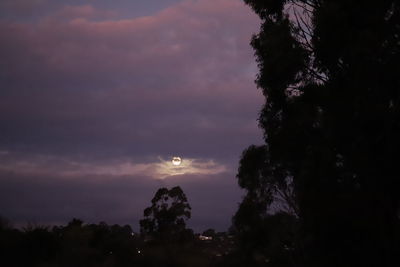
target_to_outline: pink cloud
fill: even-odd
[[[111,71],[116,69],[123,72],[129,71],[138,71],[136,66],[147,67],[152,64],[165,71],[169,64],[174,64],[175,68],[190,71],[192,76],[210,77],[207,72],[212,72],[230,63],[234,60],[239,61],[245,58],[249,61],[249,55],[251,51],[248,44],[251,33],[256,31],[258,22],[254,15],[238,1],[224,0],[213,1],[206,0],[202,1],[187,1],[167,9],[152,16],[133,19],[119,20],[89,21],[90,16],[99,12],[90,6],[68,7],[57,13],[62,19],[67,12],[74,19],[57,22],[44,20],[36,25],[21,25],[22,30],[30,32],[30,36],[25,36],[28,49],[45,60],[49,68],[67,72],[98,71]]]

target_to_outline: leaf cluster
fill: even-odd
[[[142,234],[149,235],[157,239],[168,239],[175,238],[179,235],[185,232],[186,226],[186,222],[191,216],[191,209],[186,196],[180,187],[178,186],[169,190],[166,188],[159,188],[151,202],[153,204],[144,210],[144,218],[140,222],[141,230]]]

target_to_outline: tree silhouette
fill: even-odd
[[[261,223],[257,216],[261,216],[271,202],[273,186],[290,178],[293,183],[293,193],[302,227],[303,264],[310,266],[398,266],[399,240],[399,213],[400,187],[397,154],[400,148],[400,74],[400,2],[396,0],[371,1],[307,0],[244,0],[258,14],[262,22],[260,33],[253,36],[252,43],[260,71],[256,81],[266,100],[258,120],[264,132],[265,147],[251,148],[243,158],[255,156],[239,169],[239,184],[249,191],[237,213],[242,214],[250,212],[248,219],[253,218],[250,224]]]
[[[242,154],[237,175],[239,186],[247,191],[233,219],[234,226],[237,232],[240,243],[240,250],[243,256],[243,265],[250,266],[264,265],[266,261],[271,262],[280,262],[287,265],[292,262],[295,237],[294,231],[297,226],[298,209],[293,189],[292,177],[283,172],[278,169],[271,168],[267,146],[249,146]]]
[[[166,188],[159,188],[152,200],[152,205],[144,210],[144,218],[140,222],[141,232],[159,240],[169,240],[182,238],[186,232],[186,222],[191,216],[191,209],[186,196],[180,187],[178,186],[169,190]]]
[[[239,186],[247,191],[246,197],[247,201],[251,201],[260,205],[260,213],[266,214],[268,209],[272,212],[276,212],[280,210],[298,217],[298,208],[294,192],[293,184],[293,180],[291,176],[285,172],[280,172],[281,169],[271,168],[271,163],[269,159],[268,148],[267,146],[256,146],[252,145],[245,150],[242,154],[237,175]]]

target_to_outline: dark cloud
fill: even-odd
[[[86,152],[119,148],[127,153],[142,153],[164,154],[174,150],[180,153],[189,152],[195,155],[208,153],[213,156],[221,156],[221,152],[237,155],[237,149],[260,136],[256,127],[256,115],[261,102],[259,96],[252,83],[254,63],[248,43],[252,31],[257,23],[248,13],[233,17],[231,13],[243,12],[242,7],[223,0],[217,5],[208,1],[203,2],[182,4],[151,17],[120,21],[91,22],[86,20],[63,22],[45,21],[35,24],[2,24],[0,30],[7,38],[1,41],[0,53],[4,60],[0,70],[5,74],[2,78],[2,107],[0,119],[3,125],[3,146],[18,145],[29,147],[37,145],[46,152],[53,149],[58,153],[67,152],[77,146]]]
[[[128,18],[151,15],[174,4],[181,2],[182,0],[159,0],[143,1],[121,0],[115,0],[111,1],[107,0],[59,0],[55,1],[49,0],[0,0],[0,20],[25,21],[36,21],[41,19],[46,16],[56,13],[64,8],[74,7],[78,8],[95,5],[97,9],[109,11],[121,18]]]

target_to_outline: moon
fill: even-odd
[[[173,157],[172,159],[172,163],[174,166],[178,166],[182,163],[182,159],[179,157]]]

